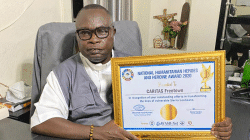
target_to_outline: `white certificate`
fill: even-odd
[[[137,136],[144,139],[179,138],[190,138],[201,139],[205,138],[210,139],[215,139],[215,137],[211,135],[210,130],[213,124],[225,120],[225,51],[214,51],[212,52],[204,52],[160,55],[118,58],[112,58],[112,79],[115,123],[119,126]]]
[[[182,130],[189,131],[206,130],[210,130],[215,120],[215,103],[214,96],[215,90],[214,79],[214,74],[215,62],[198,62],[196,63],[163,64],[159,65],[129,66],[120,67],[121,90],[123,117],[123,129],[130,131],[149,131],[169,130],[173,131]],[[201,76],[205,70],[206,74],[211,76],[210,77],[206,84]],[[202,90],[205,84],[209,90]]]

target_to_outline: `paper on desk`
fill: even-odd
[[[6,99],[7,101],[15,103],[23,102],[28,100],[31,99],[31,86],[25,85],[26,84],[22,81],[17,83],[16,83],[12,86],[11,86],[7,92]]]
[[[31,99],[31,96],[28,96],[22,99],[20,99],[14,96],[12,92],[11,91],[7,91],[6,98],[7,101],[14,103],[18,103],[27,101]]]

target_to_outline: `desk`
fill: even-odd
[[[230,89],[226,89],[226,116],[231,118],[233,123],[233,132],[231,138],[231,140],[249,140],[248,137],[250,126],[250,105],[243,104],[235,102],[233,102],[230,98],[230,97],[232,90]],[[43,139],[50,140],[64,140],[59,138],[54,138],[40,135],[34,134],[30,132],[30,125],[28,124],[7,118],[6,119],[0,120],[0,140],[45,140]]]
[[[226,89],[226,116],[231,118],[232,119],[233,127],[233,132],[230,140],[249,140],[248,135],[249,135],[250,125],[250,103],[249,105],[238,102],[233,101],[235,100],[230,99],[230,94],[231,96],[232,90],[230,89]]]
[[[39,136],[31,133],[30,132],[30,125],[25,123],[14,120],[12,119],[6,118],[2,120],[0,120],[0,139],[3,140],[33,140],[31,139]]]
[[[34,134],[30,132],[30,125],[25,123],[14,120],[9,118],[4,118],[6,119],[0,120],[0,140],[66,140],[64,139],[50,137]]]

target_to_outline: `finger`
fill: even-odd
[[[125,137],[126,137],[131,140],[139,140],[139,138],[138,138],[132,134],[130,133],[126,134],[125,133]]]
[[[118,127],[119,134],[120,133],[127,138],[133,140],[139,140],[139,138],[138,138],[129,132],[121,128],[116,124],[114,125]]]
[[[131,140],[140,140],[138,138],[129,132],[125,130],[123,130],[122,133],[125,137]]]
[[[227,132],[231,131],[232,129],[232,125],[231,124],[227,127],[214,127],[210,130],[214,131]]]
[[[128,138],[123,136],[123,139],[126,140],[131,140]]]
[[[211,131],[211,135],[215,136],[217,139],[219,136],[219,132],[217,131]]]
[[[107,132],[109,136],[109,140],[130,140],[124,136],[120,131],[111,131],[113,132],[108,131]]]
[[[211,135],[215,136],[217,139],[220,139],[220,136],[218,131],[211,131]]]
[[[227,136],[229,137],[222,137],[219,139],[225,140],[229,140],[231,136]]]
[[[227,117],[226,118],[224,121],[213,124],[213,127],[221,127],[230,126],[228,125],[232,124],[231,119]]]
[[[232,124],[232,122],[231,118],[226,117],[225,120],[227,122],[230,124]]]
[[[215,136],[216,138],[223,139],[227,139],[229,137],[230,138],[232,131],[232,130],[228,132],[211,131],[211,134]]]
[[[231,136],[231,132],[233,131],[228,131],[230,132],[219,132],[218,136],[219,135],[221,137],[226,137]]]
[[[122,140],[135,140],[135,139],[127,136],[122,133],[117,134],[119,135],[115,135],[117,136],[113,138],[116,140],[118,139],[118,138]],[[137,140],[137,139],[136,138],[136,140]]]
[[[117,136],[113,137],[113,139],[111,140],[129,140],[129,139],[122,135]]]

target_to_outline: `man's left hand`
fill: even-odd
[[[229,140],[231,136],[232,130],[232,123],[230,118],[226,117],[226,119],[224,121],[213,124],[211,131],[211,134],[215,136],[217,139],[222,140]]]

